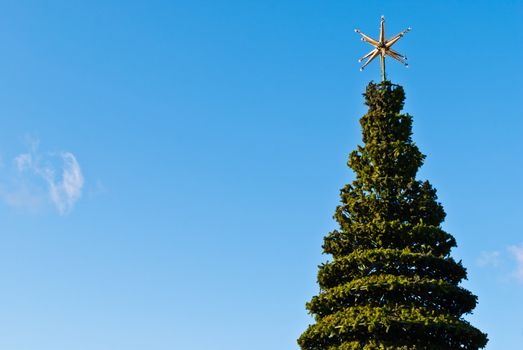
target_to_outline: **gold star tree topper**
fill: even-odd
[[[372,38],[362,33],[358,28],[354,31],[362,36],[361,40],[367,42],[375,48],[357,62],[361,62],[366,59],[367,60],[360,69],[361,71],[378,56],[380,56],[382,79],[384,81],[386,80],[385,67],[385,56],[389,56],[407,66],[408,68],[407,57],[397,52],[391,48],[396,42],[408,32],[412,29],[410,27],[394,36],[386,40],[385,39],[385,20],[384,16],[381,17],[380,34],[379,41]]]

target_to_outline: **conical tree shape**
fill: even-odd
[[[395,349],[413,350],[426,349],[449,350],[484,348],[488,337],[463,319],[461,315],[470,313],[476,306],[477,297],[458,285],[466,276],[465,268],[450,256],[451,248],[456,246],[455,238],[441,229],[445,214],[430,183],[416,180],[416,174],[425,157],[412,141],[412,116],[400,113],[405,99],[403,87],[385,81],[378,84],[370,83],[364,95],[369,112],[361,118],[364,145],[351,153],[348,164],[356,173],[356,179],[341,190],[341,204],[336,208],[335,218],[341,227],[325,236],[323,248],[324,253],[332,255],[333,261],[320,265],[318,280],[321,290],[306,306],[316,321],[297,339],[302,350]]]

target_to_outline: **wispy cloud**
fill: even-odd
[[[48,153],[39,153],[39,140],[30,139],[28,152],[16,155],[13,159],[13,175],[9,184],[3,184],[0,188],[0,196],[8,206],[27,208],[33,210],[41,206],[46,202],[51,203],[62,216],[71,212],[75,204],[81,197],[84,184],[84,178],[78,161],[74,154],[70,152]]]
[[[0,192],[0,197],[8,206],[18,208],[23,208],[30,211],[36,211],[42,207],[45,202],[45,195],[40,191],[36,188],[32,188],[26,185],[19,185],[14,188],[10,189],[6,189],[4,185]]]
[[[476,266],[483,268],[494,268],[499,273],[499,277],[506,281],[517,282],[523,283],[523,243],[516,245],[510,245],[505,248],[505,250],[484,251],[480,253],[480,255],[476,260]]]
[[[516,269],[513,274],[514,277],[518,280],[522,282],[523,282],[523,244],[519,245],[513,245],[508,247],[508,250],[516,261]]]
[[[476,262],[479,267],[498,267],[500,264],[500,252],[498,251],[482,251],[480,255]]]
[[[75,203],[81,196],[82,188],[84,184],[84,179],[78,162],[73,154],[69,152],[62,152],[60,155],[63,161],[62,174],[61,178],[56,179],[54,170],[50,168],[45,168],[42,174],[49,187],[49,193],[51,200],[61,214],[66,214],[73,208]]]
[[[28,153],[24,153],[26,154],[21,154],[15,157],[14,161],[18,170],[19,171],[23,171],[28,169],[31,168],[32,164],[32,155]]]

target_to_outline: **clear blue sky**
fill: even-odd
[[[358,120],[365,111],[361,95],[368,81],[380,78],[376,63],[362,73],[356,60],[370,50],[353,31],[355,27],[377,36],[380,15],[385,14],[389,35],[412,25],[413,30],[394,47],[409,57],[410,69],[389,61],[389,78],[407,89],[406,111],[414,116],[414,139],[428,158],[419,175],[433,183],[448,214],[443,228],[454,234],[460,246],[452,252],[470,271],[466,286],[479,296],[479,306],[468,319],[490,336],[489,350],[520,350],[523,346],[523,184],[523,115],[522,32],[523,5],[521,1],[214,1],[49,1],[0,1],[0,348],[12,350],[107,350],[299,349],[295,340],[311,321],[303,306],[318,290],[316,279],[317,265],[329,257],[321,255],[322,237],[336,225],[331,218],[338,201],[338,190],[354,176],[345,165],[348,153],[361,141]]]

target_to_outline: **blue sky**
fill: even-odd
[[[338,201],[338,189],[354,177],[345,164],[349,152],[361,142],[358,119],[366,112],[361,95],[368,81],[380,79],[377,64],[360,73],[357,59],[370,50],[352,30],[357,27],[371,35],[377,35],[380,16],[385,14],[390,35],[412,25],[413,30],[394,47],[409,57],[410,69],[389,61],[388,78],[406,87],[406,111],[414,116],[414,140],[428,158],[418,177],[431,180],[448,215],[443,227],[455,236],[460,246],[452,252],[470,271],[465,286],[479,296],[479,305],[468,320],[490,335],[490,350],[518,350],[523,342],[523,234],[522,221],[523,125],[521,56],[523,3],[519,1],[404,1],[400,2],[370,1],[49,1],[0,1],[0,333],[0,348],[13,350],[216,349],[299,349],[295,340],[311,321],[303,306],[318,290],[315,280],[318,264],[329,258],[321,254],[322,237],[336,225],[331,218]]]

